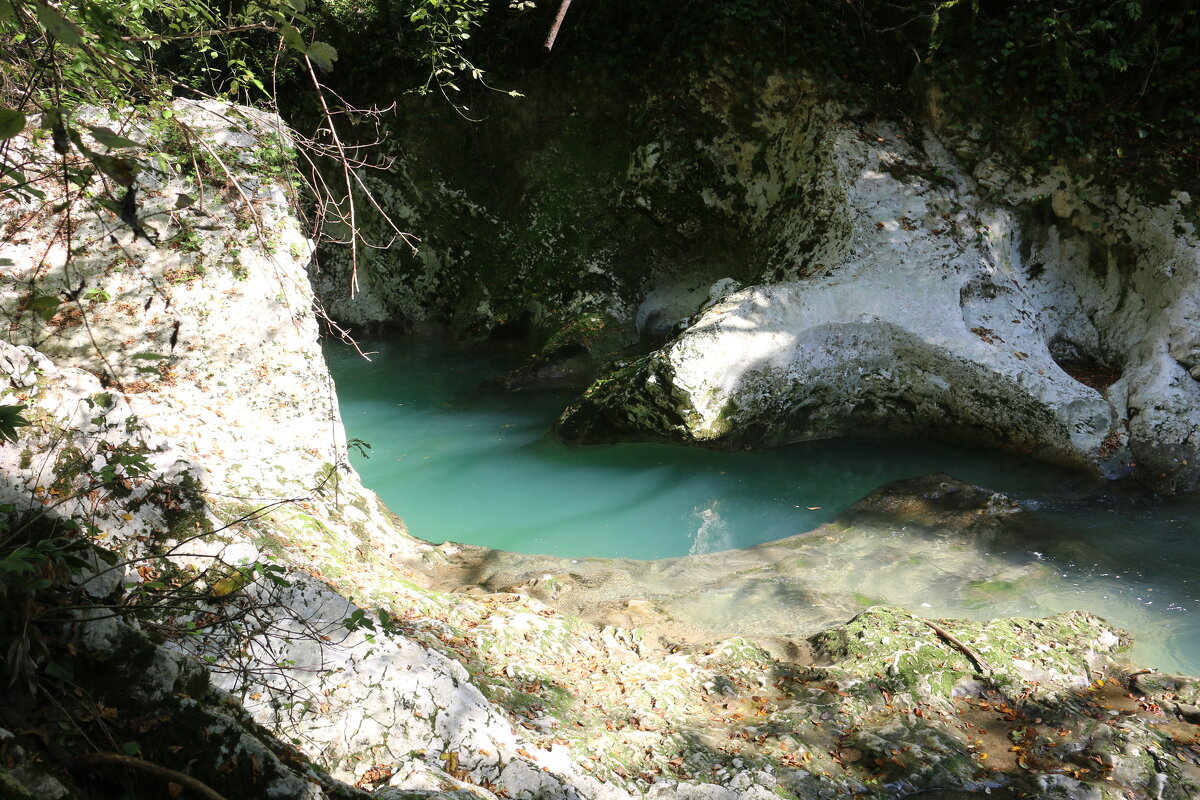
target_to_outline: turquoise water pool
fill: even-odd
[[[1200,673],[1200,590],[1195,577],[1200,564],[1200,508],[1195,501],[1166,502],[1131,493],[1114,494],[1087,478],[1008,455],[928,443],[837,440],[732,455],[649,443],[568,449],[549,436],[548,428],[571,395],[479,389],[482,382],[519,363],[520,352],[493,347],[462,350],[413,339],[389,338],[361,341],[371,361],[338,344],[326,347],[348,435],[371,444],[370,457],[351,456],[365,483],[405,520],[413,534],[434,542],[453,540],[518,552],[584,557],[664,558],[740,548],[811,531],[884,482],[937,471],[1032,500],[1046,533],[991,545],[969,558],[971,575],[961,555],[939,551],[935,542],[908,540],[903,529],[845,544],[847,566],[830,572],[827,588],[874,600],[972,617],[1046,613],[1073,608],[1089,609],[1138,634],[1137,657],[1158,667]],[[904,569],[864,569],[861,565],[894,562],[897,549],[909,554]],[[705,613],[740,613],[733,607]]]

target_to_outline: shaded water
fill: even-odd
[[[939,444],[836,440],[735,455],[662,445],[618,445],[571,449],[556,442],[546,430],[570,396],[552,393],[479,391],[480,382],[517,363],[519,354],[492,349],[456,350],[411,339],[378,339],[363,344],[375,353],[369,363],[339,345],[326,348],[348,435],[371,443],[370,458],[352,457],[366,484],[406,520],[414,535],[436,542],[448,539],[512,551],[578,558],[591,556],[654,559],[742,548],[814,530],[884,482],[937,471],[1033,501],[1045,526],[1016,540],[984,544],[928,540],[901,528],[831,538],[819,548],[819,589],[863,605],[885,601],[936,616],[1042,615],[1072,608],[1088,609],[1137,634],[1136,658],[1160,668],[1200,673],[1200,588],[1194,576],[1199,565],[1200,504],[1107,494],[1088,478],[994,452],[972,452]],[[792,611],[770,607],[785,596],[769,589],[748,597],[743,587],[724,595],[719,591],[692,599],[697,618],[760,619],[765,628]],[[687,595],[686,579],[676,589]]]

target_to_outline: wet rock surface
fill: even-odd
[[[792,620],[771,619],[759,626],[748,603],[726,630],[697,628],[694,618],[654,591],[666,573],[686,561],[719,586],[715,573],[726,569],[730,584],[756,582],[747,565],[778,574],[800,575],[786,563],[797,545],[786,540],[740,551],[657,562],[562,560],[507,554],[485,555],[481,549],[444,545],[450,567],[467,570],[483,587],[507,589],[592,620],[604,636],[632,623],[638,628],[637,648],[646,666],[664,658],[709,668],[721,663],[724,674],[710,673],[685,714],[651,699],[651,729],[729,743],[718,751],[735,755],[745,768],[766,762],[781,786],[803,798],[840,792],[893,797],[1139,797],[1158,792],[1184,798],[1196,790],[1199,728],[1189,722],[1195,680],[1140,671],[1120,659],[1125,635],[1082,611],[1042,618],[974,622],[926,619],[896,608],[868,607],[846,623],[830,623],[839,612],[838,599],[813,593],[828,606],[816,611],[796,603]],[[830,530],[886,520],[897,526],[922,525],[928,532],[991,541],[1006,525],[1019,524],[1022,511],[1012,499],[938,474],[887,485],[851,507]],[[621,677],[611,701],[620,709],[603,724],[611,730],[643,729],[644,715],[624,716],[637,695],[629,678]],[[594,662],[553,664],[554,685],[571,686],[577,669],[590,674],[589,691],[603,691]],[[737,627],[758,633],[717,644],[702,641]],[[711,598],[715,589],[689,573],[696,594]],[[607,706],[592,694],[584,707],[597,714]],[[686,770],[697,761],[694,752],[674,766]],[[810,534],[827,545],[828,531]]]
[[[606,316],[637,330],[643,357],[588,348],[530,364],[517,383],[569,383],[616,359],[565,414],[557,430],[571,444],[654,439],[735,450],[840,435],[931,436],[1003,448],[1115,478],[1133,477],[1168,493],[1200,487],[1200,345],[1197,340],[1200,257],[1195,200],[1184,191],[1147,193],[1134,186],[1100,186],[1066,166],[1012,167],[985,156],[950,123],[930,128],[839,103],[805,74],[766,74],[751,87],[718,64],[703,73],[669,77],[633,98],[595,81],[590,110],[535,79],[525,111],[482,103],[479,126],[471,132],[453,115],[417,110],[395,134],[406,144],[393,172],[368,179],[385,205],[426,237],[417,254],[397,247],[363,254],[362,293],[351,299],[342,290],[352,269],[344,254],[330,252],[313,278],[326,305],[348,322],[446,323],[472,338],[524,319],[541,341],[578,319]]]
[[[887,484],[851,506],[834,521],[804,534],[747,548],[650,561],[631,559],[574,559],[513,553],[454,543],[439,546],[448,561],[436,578],[440,590],[520,592],[598,624],[634,627],[662,637],[664,643],[703,642],[735,635],[778,638],[793,645],[824,627],[839,622],[877,601],[870,592],[908,565],[930,560],[941,565],[947,580],[958,580],[960,593],[986,593],[988,584],[1042,580],[1048,571],[1039,563],[1010,564],[990,562],[985,555],[1007,539],[1025,537],[1029,528],[1038,526],[1016,500],[940,473]],[[878,553],[865,540],[871,535],[896,541]],[[891,535],[902,529],[904,539]]]
[[[740,139],[732,124],[716,133],[704,152],[754,201],[721,205],[758,236],[763,250],[792,260],[763,267],[744,288],[732,282],[697,314],[669,314],[680,328],[654,324],[653,353],[619,361],[567,409],[555,430],[565,442],[668,441],[733,450],[842,435],[931,436],[998,447],[1120,478],[1132,475],[1164,492],[1187,491],[1198,486],[1199,389],[1191,355],[1200,267],[1192,198],[1180,191],[1158,205],[1140,201],[1131,190],[1102,191],[1059,169],[1013,176],[992,162],[962,165],[930,131],[860,121],[835,104],[815,102],[816,109],[795,120],[797,87],[773,83],[756,106],[756,137]],[[680,281],[651,280],[643,307],[662,314],[661,289]],[[647,180],[671,182],[672,168],[661,165]],[[751,167],[737,159],[738,143],[758,156]],[[781,175],[804,191],[780,189]]]

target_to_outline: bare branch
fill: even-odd
[[[992,670],[985,660],[973,650],[940,626],[927,619],[920,619],[923,623],[934,631],[945,642],[968,658],[982,675],[986,677],[991,675]]]
[[[226,35],[250,31],[260,30],[269,32],[278,33],[280,29],[262,22],[221,29],[204,30],[191,33],[168,36],[124,36],[120,39],[129,42],[164,42]]]
[[[562,0],[546,41],[544,47],[547,52],[551,51],[572,0]]]
[[[173,781],[190,789],[207,800],[227,800],[224,796],[214,790],[205,783],[184,773],[138,758],[110,752],[98,752],[82,755],[82,760],[90,764],[129,767],[166,780]]]

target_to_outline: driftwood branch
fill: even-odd
[[[970,660],[981,674],[985,676],[990,676],[992,670],[985,660],[962,642],[943,628],[927,619],[920,619],[923,623],[933,630],[939,637],[949,645],[960,652]]]
[[[561,0],[561,2],[554,21],[544,46],[547,52],[551,51],[555,42],[559,31],[571,2],[571,0]]]
[[[92,765],[112,765],[132,768],[181,785],[192,790],[207,800],[226,800],[226,798],[201,781],[184,773],[137,758],[110,752],[98,752],[85,755],[81,759]]]

